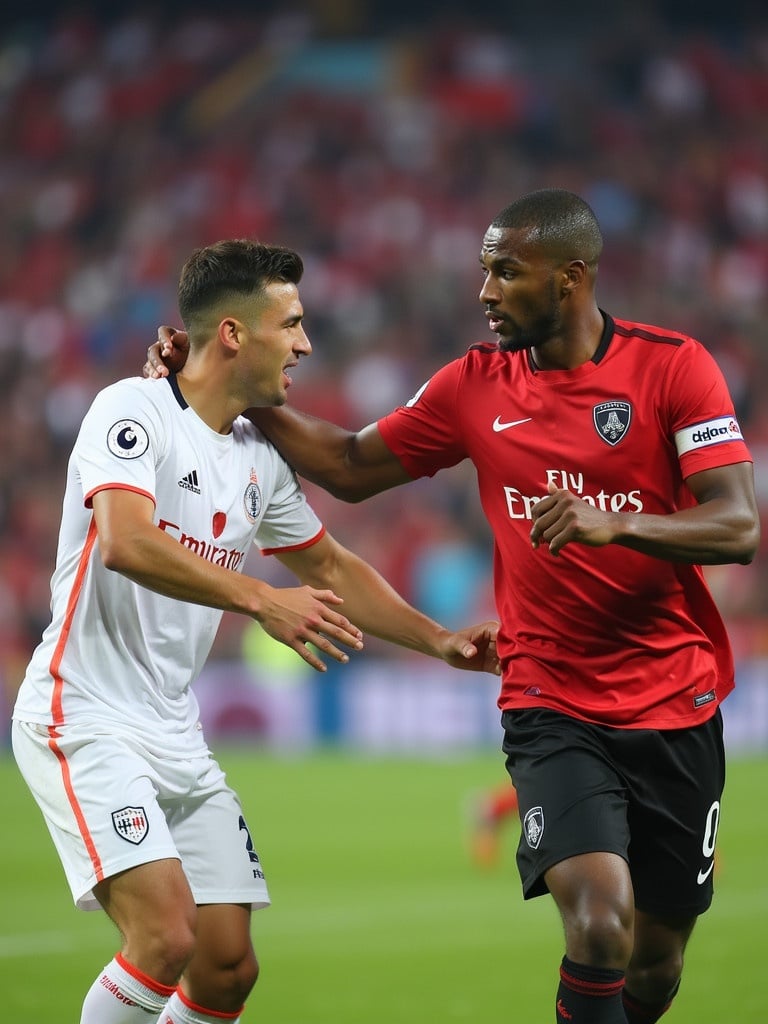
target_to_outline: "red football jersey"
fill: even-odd
[[[615,544],[594,548],[572,542],[553,558],[545,544],[534,550],[530,543],[531,509],[551,481],[603,509],[627,513],[667,514],[695,504],[684,478],[708,468],[751,460],[739,428],[725,381],[713,358],[697,341],[682,334],[607,317],[604,335],[592,361],[570,371],[537,371],[529,352],[503,353],[493,344],[479,344],[433,376],[409,403],[377,422],[384,440],[413,477],[426,476],[469,457],[476,467],[482,504],[495,538],[494,587],[500,623],[498,649],[502,663],[501,708],[548,707],[587,721],[618,727],[672,729],[706,721],[734,685],[732,656],[726,631],[699,566],[660,560]]]

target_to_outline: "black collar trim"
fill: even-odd
[[[182,410],[186,410],[189,406],[182,393],[179,387],[176,374],[169,374],[167,380],[178,403]]]

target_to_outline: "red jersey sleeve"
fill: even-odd
[[[666,404],[670,418],[668,430],[675,443],[683,477],[711,468],[752,460],[738,424],[727,385],[720,369],[708,351],[699,342],[689,339],[680,348],[670,367],[665,384],[668,391]]]
[[[467,454],[460,427],[461,418],[459,397],[463,360],[456,360],[443,367],[423,385],[409,402],[378,421],[377,426],[385,443],[400,460],[407,472],[413,477],[432,476],[441,469],[454,465],[466,458]]]

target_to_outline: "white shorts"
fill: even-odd
[[[82,909],[99,909],[92,890],[99,881],[138,865],[166,858],[180,859],[196,904],[249,904],[255,909],[269,905],[270,901],[262,868],[236,794],[226,783],[225,775],[208,750],[188,760],[163,759],[126,737],[90,733],[82,726],[50,729],[46,726],[14,721],[12,729],[13,750],[18,766],[41,809],[59,855],[76,905]]]

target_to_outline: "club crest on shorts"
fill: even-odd
[[[615,400],[599,404],[593,408],[593,421],[598,434],[607,444],[614,446],[619,443],[626,434],[630,426],[632,409],[628,402]]]
[[[533,849],[537,849],[540,843],[544,829],[544,821],[543,808],[539,805],[528,810],[524,818],[523,825],[523,829],[527,844]]]
[[[111,815],[114,827],[119,836],[132,844],[137,845],[141,843],[148,833],[149,825],[145,811],[143,807],[132,807],[128,806],[115,811]]]

